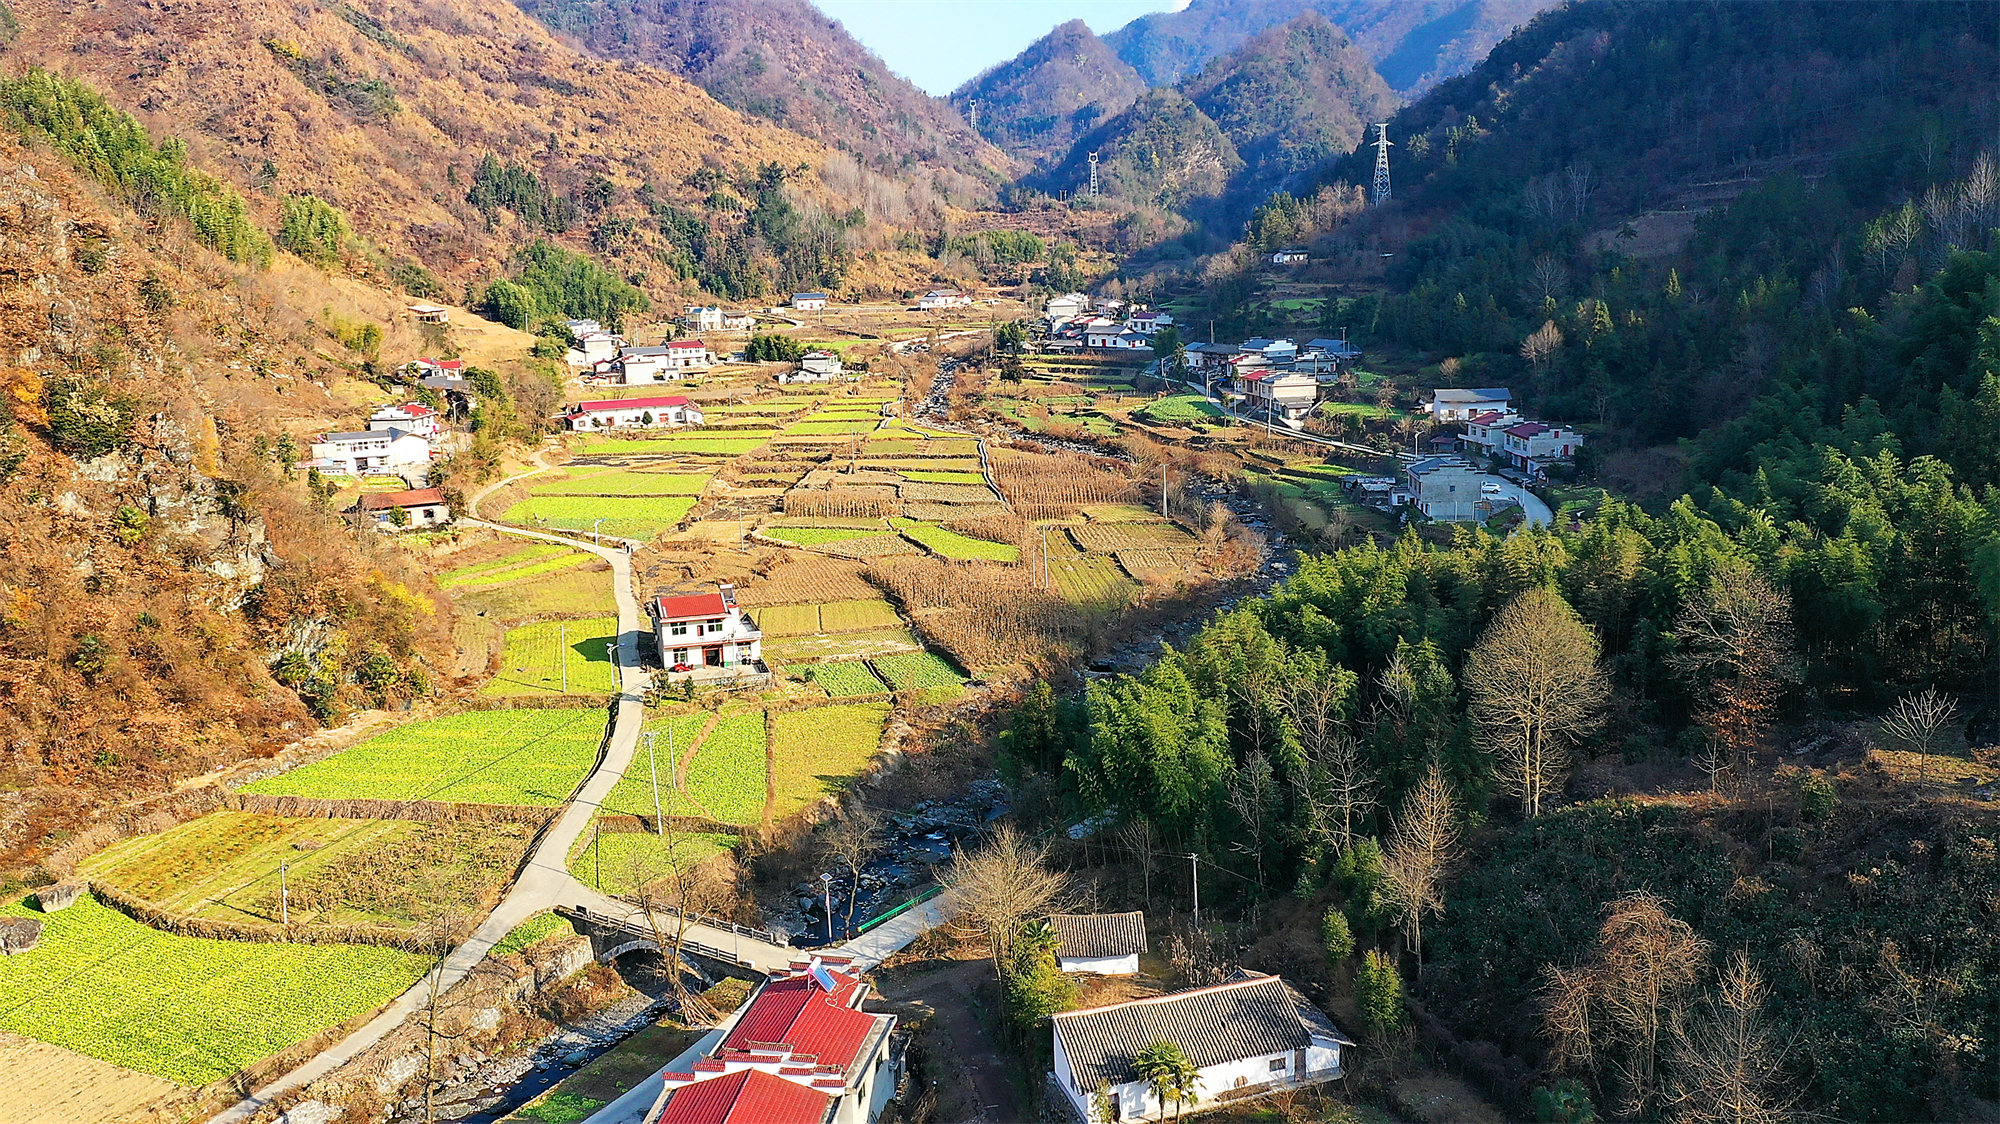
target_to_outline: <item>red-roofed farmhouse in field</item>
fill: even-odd
[[[872,1124],[892,1097],[900,1076],[890,1048],[896,1017],[859,1010],[868,990],[859,973],[836,961],[818,959],[772,975],[762,985],[711,1055],[691,1065],[692,1072],[661,1074],[666,1090],[647,1117],[648,1124]]]
[[[656,597],[649,607],[653,620],[662,663],[669,670],[669,679],[689,675],[702,668],[760,669],[762,633],[750,616],[737,605],[732,585],[723,585],[712,591],[687,594],[664,594]]]
[[[666,396],[588,401],[582,402],[564,412],[561,417],[570,430],[593,430],[609,428],[699,426],[703,424],[703,412],[684,396]]]

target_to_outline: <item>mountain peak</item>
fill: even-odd
[[[1021,159],[1038,161],[1065,150],[1079,136],[1124,110],[1147,89],[1146,83],[1079,18],[1057,26],[1013,58],[981,74],[951,94],[951,103],[974,124],[981,136]]]

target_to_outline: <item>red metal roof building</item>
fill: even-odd
[[[771,975],[760,987],[712,1055],[692,1063],[691,1072],[660,1074],[667,1091],[651,1124],[722,1124],[737,1121],[771,1121],[775,1124],[867,1124],[879,1115],[898,1083],[889,1048],[896,1017],[859,1010],[868,990],[859,973],[845,967],[845,962],[816,960]],[[804,1096],[782,1093],[776,1085],[787,1085]],[[784,1110],[791,1116],[751,1115]]]
[[[570,429],[698,425],[704,422],[702,411],[686,397],[676,395],[651,397],[585,401],[565,411],[561,417]]]
[[[654,1124],[822,1124],[831,1120],[837,1101],[828,1092],[803,1086],[761,1070],[747,1069],[683,1085],[673,1092]]]
[[[733,586],[723,585],[712,591],[657,595],[650,607],[662,665],[668,669],[670,679],[702,671],[704,676],[725,676],[729,673],[702,669],[749,669],[761,674],[761,631],[753,619],[736,604]]]

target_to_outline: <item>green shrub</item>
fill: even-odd
[[[1355,992],[1356,1007],[1364,1025],[1372,1035],[1384,1036],[1400,1032],[1408,1021],[1402,981],[1394,963],[1381,952],[1370,949],[1365,955],[1356,983]]]
[[[1798,783],[1798,791],[1801,818],[1810,824],[1826,820],[1833,812],[1839,803],[1837,790],[1832,780],[1823,774],[1808,772],[1801,776]]]
[[[745,359],[755,362],[795,362],[803,357],[807,349],[798,341],[784,336],[769,334],[756,334],[751,336],[745,350]]]
[[[1321,932],[1323,947],[1327,955],[1330,968],[1334,968],[1353,955],[1355,945],[1350,925],[1345,915],[1339,907],[1330,905],[1323,916]]]
[[[337,209],[312,194],[293,194],[285,197],[280,204],[280,225],[276,241],[280,247],[323,269],[337,262],[349,233],[347,221]]]
[[[69,376],[48,380],[44,388],[44,400],[51,439],[58,449],[77,459],[86,460],[107,454],[123,446],[130,438],[136,418],[136,410],[131,400],[85,380]]]

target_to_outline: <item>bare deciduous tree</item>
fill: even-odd
[[[692,1017],[711,1018],[719,1016],[700,995],[687,988],[681,969],[686,941],[696,915],[725,913],[735,901],[734,885],[705,855],[695,854],[692,838],[678,833],[667,834],[656,852],[638,851],[631,856],[628,873],[633,890],[625,897],[639,908],[652,933],[677,1003]]]
[[[821,847],[828,856],[848,870],[853,890],[848,897],[846,921],[850,931],[859,894],[861,868],[879,852],[883,838],[883,824],[880,815],[855,800],[850,800],[842,809],[838,818],[821,827],[818,834]]]
[[[1151,908],[1150,881],[1160,854],[1158,843],[1150,823],[1143,819],[1136,818],[1129,821],[1117,831],[1118,842],[1134,855],[1140,863],[1142,875],[1143,898],[1149,912]]]
[[[1405,799],[1395,825],[1395,831],[1383,856],[1384,884],[1418,965],[1419,978],[1422,971],[1422,925],[1425,915],[1441,916],[1445,907],[1443,883],[1458,859],[1459,824],[1457,802],[1438,764],[1433,762],[1423,779]]]
[[[1569,281],[1569,271],[1560,259],[1551,254],[1541,254],[1533,261],[1523,284],[1522,295],[1526,303],[1538,309],[1548,301],[1562,298]]]
[[[1769,990],[1746,955],[1739,951],[1730,956],[1702,1015],[1675,1032],[1676,1044],[1663,1100],[1672,1119],[1683,1124],[1778,1124],[1788,1118],[1798,1093],[1787,1088],[1782,1071],[1785,1051],[1767,1028],[1763,1013]]]
[[[1558,1059],[1569,1067],[1598,1070],[1617,1083],[1623,1115],[1637,1116],[1652,1108],[1660,1096],[1660,1059],[1671,1032],[1682,1021],[1694,988],[1706,971],[1709,947],[1690,927],[1669,914],[1664,898],[1639,890],[1611,903],[1590,961],[1569,971],[1550,967],[1543,993],[1544,1027]]]
[[[1880,724],[1883,735],[1906,751],[1919,755],[1919,784],[1928,784],[1928,758],[1948,749],[1958,715],[1958,704],[1948,696],[1942,695],[1933,687],[1898,699]]]
[[[1543,326],[1524,339],[1520,349],[1520,355],[1538,374],[1552,359],[1563,343],[1563,333],[1551,320],[1547,320]]]
[[[998,973],[1004,978],[1008,970],[1013,939],[1026,921],[1049,912],[1067,896],[1071,884],[1068,876],[1043,866],[1044,850],[1009,825],[1001,825],[983,849],[970,854],[960,851],[939,879],[952,891],[957,905],[985,935]]]
[[[1552,591],[1536,586],[1503,607],[1467,659],[1465,678],[1480,743],[1497,754],[1503,786],[1521,798],[1525,815],[1539,815],[1546,795],[1565,777],[1571,743],[1597,727],[1609,687],[1599,663],[1599,641],[1568,604]]]
[[[1675,618],[1674,633],[1682,644],[1671,665],[1692,683],[1702,701],[1694,717],[1710,736],[1738,755],[1747,751],[1761,739],[1786,684],[1796,679],[1790,597],[1743,563],[1720,567]]]
[[[1375,807],[1375,784],[1362,762],[1359,745],[1343,725],[1351,682],[1332,673],[1295,676],[1280,703],[1296,734],[1304,762],[1297,784],[1313,829],[1339,852],[1352,843],[1358,823]]]
[[[1229,805],[1242,823],[1249,838],[1232,843],[1232,849],[1240,853],[1247,852],[1251,855],[1260,886],[1264,880],[1264,858],[1276,809],[1277,785],[1273,768],[1261,750],[1252,750],[1231,778],[1228,790]]]

